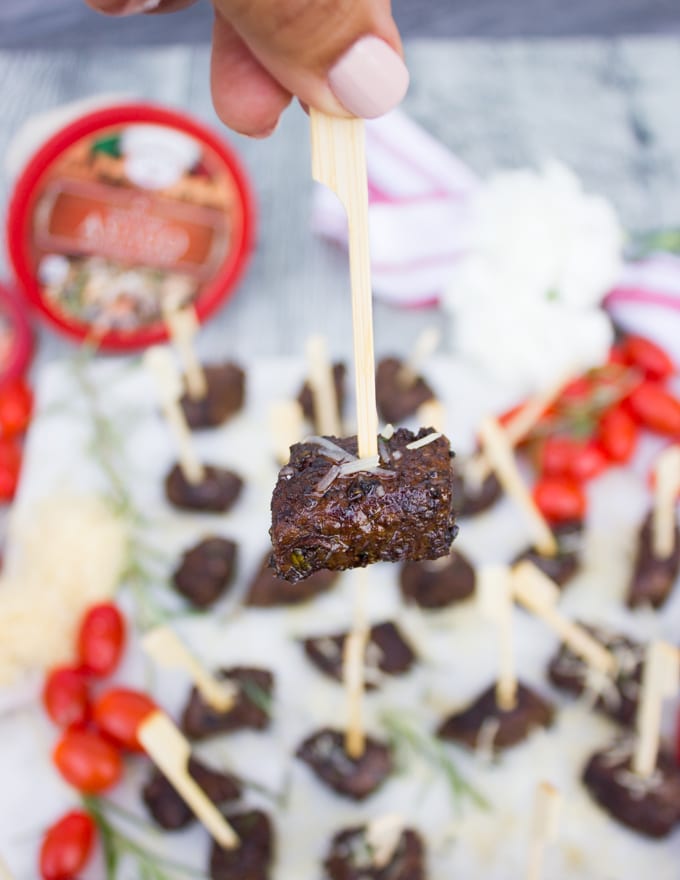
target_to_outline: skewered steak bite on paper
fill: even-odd
[[[438,736],[444,739],[460,742],[473,749],[478,747],[488,740],[487,744],[494,750],[498,751],[512,746],[526,739],[535,728],[551,726],[554,714],[553,707],[539,695],[520,683],[517,689],[515,708],[505,711],[497,705],[495,684],[488,689],[463,711],[454,713],[442,722],[437,732]]]
[[[476,577],[474,569],[465,556],[454,549],[448,556],[432,561],[409,561],[404,564],[400,573],[400,587],[403,598],[408,602],[413,602],[424,609],[439,609],[469,598],[474,594]]]
[[[549,663],[548,677],[555,686],[577,695],[587,693],[591,694],[596,707],[615,720],[625,725],[632,725],[635,720],[639,702],[645,646],[625,636],[597,627],[580,624],[614,656],[617,662],[617,674],[615,680],[597,673],[580,657],[575,654],[564,644]]]
[[[301,604],[330,589],[335,583],[338,577],[338,573],[320,569],[298,584],[292,584],[286,580],[277,576],[269,564],[271,553],[267,551],[260,567],[250,585],[244,601],[247,606],[254,607],[270,607],[285,605]]]
[[[375,860],[375,853],[367,836],[366,825],[342,830],[333,837],[324,865],[328,880],[424,880],[426,874],[424,845],[420,835],[410,829],[404,829],[401,833],[393,853],[387,864],[376,865]]]
[[[597,753],[591,757],[584,771],[583,780],[591,795],[610,815],[623,824],[647,836],[658,838],[666,836],[680,820],[680,769],[669,754],[660,753],[653,774],[647,778],[637,775],[632,769],[634,742],[633,737],[618,742],[608,749]]]
[[[465,476],[464,464],[456,468],[454,479],[454,503],[459,516],[473,516],[486,510],[493,506],[503,493],[501,485],[494,472],[490,472],[478,485]]]
[[[270,818],[262,810],[252,810],[236,814],[224,814],[239,839],[239,845],[232,849],[224,849],[214,840],[210,858],[210,877],[214,880],[269,880],[274,851],[274,834]]]
[[[248,667],[234,667],[218,671],[218,677],[235,685],[237,689],[234,704],[224,712],[220,712],[208,705],[196,688],[192,688],[188,702],[182,714],[182,729],[189,738],[195,740],[206,739],[212,736],[248,728],[262,730],[270,725],[270,715],[262,703],[270,699],[273,691],[273,675],[268,670]]]
[[[339,416],[343,413],[346,396],[345,384],[346,370],[345,363],[337,362],[332,366],[333,381]],[[305,381],[297,397],[297,400],[301,407],[305,419],[312,423],[317,429],[317,421],[315,417],[313,392],[309,381]]]
[[[452,499],[452,470],[448,438],[424,427],[415,435],[407,429],[399,429],[388,439],[378,438],[379,460],[377,465],[357,472],[345,472],[357,466],[357,438],[313,438],[292,447],[290,463],[281,470],[272,498],[272,564],[280,576],[294,583],[321,569],[337,570],[365,566],[381,560],[432,559],[448,554],[457,530]],[[408,447],[430,436],[433,440],[414,448]]]
[[[680,528],[675,524],[673,550],[671,555],[665,558],[655,557],[653,550],[653,518],[650,514],[644,522],[639,534],[638,547],[627,601],[630,608],[648,604],[658,608],[665,602],[680,572]]]
[[[165,830],[175,830],[183,828],[192,823],[196,818],[194,813],[163,774],[157,768],[153,768],[150,776],[142,791],[142,798],[150,814],[156,823]],[[189,761],[188,768],[189,775],[194,779],[210,800],[219,805],[240,798],[242,791],[241,783],[234,776],[211,769],[192,757]]]
[[[233,541],[219,537],[213,536],[204,539],[184,553],[180,565],[173,575],[173,582],[178,591],[196,606],[202,608],[208,607],[222,596],[234,577],[237,546]]]
[[[406,377],[402,372],[405,363],[395,357],[388,357],[379,362],[376,369],[376,401],[379,414],[385,422],[397,424],[415,413],[422,404],[434,398],[434,392],[421,376],[417,376],[414,380]]]
[[[339,794],[357,801],[367,798],[383,783],[392,770],[393,764],[390,750],[387,745],[371,737],[365,738],[365,749],[361,757],[355,759],[350,757],[345,750],[345,738],[343,732],[329,728],[324,728],[311,735],[298,747],[296,755],[311,768],[315,775]]]
[[[415,654],[394,623],[384,622],[370,627],[366,651],[364,673],[365,685],[368,690],[377,688],[381,675],[402,675],[410,670],[416,659]],[[344,648],[348,633],[337,634],[304,639],[304,649],[311,662],[326,675],[338,681],[342,681]]]
[[[578,572],[581,566],[583,545],[583,521],[572,521],[558,524],[552,527],[552,531],[557,541],[558,547],[557,553],[553,556],[545,556],[532,547],[518,555],[513,564],[523,561],[530,561],[557,585],[561,587]]]
[[[216,466],[206,465],[204,469],[204,478],[195,484],[188,481],[179,465],[176,464],[167,475],[165,482],[166,493],[169,500],[174,506],[181,509],[221,513],[227,512],[237,500],[243,487],[243,481],[238,475],[230,471]]]
[[[180,403],[188,423],[192,429],[208,428],[219,426],[238,412],[243,407],[245,388],[245,372],[235,364],[227,362],[222,364],[208,365],[203,368],[207,386],[206,396],[194,400],[187,392],[182,396]]]

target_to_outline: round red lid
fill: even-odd
[[[8,243],[10,258],[22,291],[49,322],[73,338],[91,341],[108,350],[131,350],[166,340],[168,335],[163,318],[164,306],[194,304],[200,322],[208,318],[232,293],[246,265],[253,246],[255,216],[254,199],[246,174],[233,151],[212,131],[181,113],[146,104],[115,105],[81,116],[48,139],[26,165],[14,188],[8,213]]]

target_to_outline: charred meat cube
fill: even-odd
[[[654,555],[653,544],[653,529],[652,516],[648,515],[640,531],[636,558],[627,601],[630,608],[649,604],[656,609],[664,604],[680,571],[680,530],[676,524],[674,534],[674,544],[672,554],[666,558],[659,558]]]
[[[237,547],[234,541],[212,536],[205,539],[184,553],[181,563],[173,576],[173,582],[177,590],[196,606],[202,608],[208,607],[222,596],[234,577]]]
[[[366,826],[359,826],[341,831],[333,837],[324,865],[328,880],[422,880],[426,877],[425,856],[423,841],[418,833],[410,829],[403,829],[389,862],[383,865],[376,865],[375,854],[369,840]]]
[[[531,562],[560,587],[564,586],[580,569],[583,543],[583,521],[570,521],[553,526],[552,530],[557,541],[558,549],[554,556],[544,556],[532,547],[523,552],[514,560],[513,564],[526,560]]]
[[[245,381],[244,371],[234,363],[226,363],[203,366],[208,390],[203,398],[195,399],[185,392],[180,402],[188,423],[192,429],[209,428],[219,426],[241,410],[244,401]]]
[[[454,504],[459,516],[473,516],[482,512],[493,506],[503,493],[501,485],[494,472],[489,473],[478,485],[465,476],[464,463],[456,471],[454,478]]]
[[[509,710],[503,710],[497,705],[495,685],[489,688],[466,709],[450,715],[440,726],[436,734],[441,738],[462,743],[473,749],[485,744],[497,752],[515,745],[526,739],[535,728],[551,726],[554,713],[553,707],[539,695],[520,683],[517,690],[517,698],[515,707]]]
[[[154,768],[147,782],[142,789],[142,798],[150,814],[156,823],[165,830],[176,830],[185,827],[195,820],[194,813],[159,769]],[[234,776],[211,769],[192,757],[189,761],[188,768],[189,775],[194,779],[211,801],[218,805],[238,799],[242,792],[241,784]]]
[[[357,801],[363,800],[373,793],[385,780],[392,770],[393,764],[390,748],[385,744],[371,737],[365,737],[365,752],[357,760],[348,756],[345,749],[345,737],[343,732],[329,728],[323,728],[305,739],[296,752],[297,757],[309,766],[318,778],[339,794]]]
[[[270,565],[270,552],[267,552],[254,578],[251,583],[244,601],[247,606],[256,607],[270,607],[285,605],[301,604],[330,589],[335,583],[338,577],[338,573],[321,569],[317,571],[302,582],[295,585],[282,578],[278,577]]]
[[[397,424],[415,413],[422,404],[434,398],[434,394],[432,390],[422,377],[409,377],[407,372],[403,371],[404,363],[395,357],[388,357],[379,362],[376,369],[376,400],[378,411],[382,419],[387,422]]]
[[[403,598],[408,602],[413,602],[424,609],[440,609],[469,598],[474,594],[476,577],[473,567],[462,553],[454,550],[448,556],[432,561],[409,561],[404,564],[400,573],[400,587]]]
[[[376,688],[380,682],[381,675],[402,675],[409,671],[415,661],[415,654],[394,623],[384,622],[370,627],[366,651],[364,671],[366,688],[370,690]],[[311,662],[326,675],[338,681],[342,681],[344,647],[348,633],[304,639],[304,649]]]
[[[646,778],[635,773],[632,768],[634,741],[630,738],[618,742],[608,749],[597,753],[591,757],[584,771],[583,780],[593,798],[616,820],[634,830],[649,837],[658,838],[666,836],[680,820],[680,769],[669,754],[660,753],[654,773]]]
[[[203,480],[195,484],[188,481],[184,475],[180,466],[176,464],[167,475],[165,482],[166,495],[174,506],[181,509],[221,513],[227,512],[237,500],[243,487],[243,481],[238,475],[230,471],[216,466],[206,465]]]
[[[264,729],[270,725],[270,715],[265,706],[271,698],[273,689],[273,674],[267,670],[247,667],[235,667],[218,671],[219,678],[233,683],[238,688],[234,704],[225,712],[220,712],[207,704],[196,688],[192,688],[188,702],[182,714],[182,729],[190,739],[201,740],[217,735],[244,729]]]
[[[377,468],[351,472],[356,465],[357,438],[319,438],[292,446],[290,463],[282,469],[272,497],[272,564],[280,576],[294,583],[321,569],[338,570],[368,565],[381,560],[432,559],[448,554],[457,530],[452,499],[452,470],[448,439],[425,427],[416,434],[400,428],[389,439],[379,438],[380,459]],[[432,441],[418,446],[417,441],[432,437]]]
[[[339,416],[343,413],[346,396],[345,386],[346,368],[343,363],[338,362],[333,364],[332,370],[333,374],[333,381]],[[301,407],[305,418],[317,428],[317,422],[314,410],[314,399],[310,383],[307,380],[303,385],[297,397],[297,400]]]
[[[224,849],[214,840],[210,858],[210,877],[214,880],[269,880],[274,851],[274,836],[271,822],[267,814],[259,810],[251,810],[246,812],[225,816],[239,838],[239,845],[232,849]]]
[[[596,707],[613,719],[625,725],[633,725],[639,702],[645,646],[623,635],[600,628],[581,624],[586,630],[615,656],[618,670],[615,681],[594,672],[591,667],[565,645],[561,647],[549,664],[548,677],[555,686],[577,695],[587,693],[592,695]]]

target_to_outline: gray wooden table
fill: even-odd
[[[590,187],[613,200],[628,227],[642,228],[680,223],[680,127],[677,98],[680,85],[680,39],[645,38],[616,41],[533,42],[413,41],[406,46],[413,84],[403,107],[480,173],[536,162],[554,156],[570,164]],[[350,321],[346,257],[311,234],[309,215],[311,189],[307,118],[293,107],[272,139],[258,143],[225,133],[239,151],[256,185],[260,217],[257,247],[249,272],[231,303],[208,326],[201,342],[207,354],[299,354],[308,332],[326,330],[338,355],[350,350]],[[102,92],[128,93],[183,108],[216,125],[208,90],[208,50],[204,47],[86,50],[76,52],[0,52],[0,156],[15,128],[33,113],[65,101]],[[421,327],[432,321],[432,313],[376,307],[376,346],[379,352],[408,345]],[[44,332],[43,358],[68,350],[68,344]],[[4,175],[0,179],[0,206],[5,207],[9,183]],[[4,257],[0,257],[0,275],[9,272]]]

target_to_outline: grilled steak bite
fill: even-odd
[[[442,738],[462,743],[473,749],[486,744],[495,751],[506,749],[526,739],[535,728],[551,726],[554,714],[553,706],[527,687],[519,683],[517,691],[517,699],[515,708],[505,711],[497,705],[495,684],[486,690],[465,710],[453,714],[444,720],[437,731],[437,735]]]
[[[245,384],[245,375],[243,370],[235,364],[227,363],[203,366],[208,390],[202,399],[193,399],[186,392],[182,397],[180,403],[188,423],[192,429],[209,428],[219,426],[241,410],[244,402]]]
[[[615,681],[596,673],[564,644],[549,664],[548,677],[555,686],[577,695],[588,693],[592,694],[595,706],[613,719],[625,725],[632,725],[635,720],[640,694],[645,646],[625,636],[601,628],[581,624],[586,630],[615,656],[617,663],[618,672]]]
[[[173,583],[177,590],[196,606],[202,608],[208,607],[221,597],[233,580],[238,546],[233,541],[219,537],[211,536],[203,540],[183,554],[181,563],[173,576]]]
[[[263,704],[271,699],[273,688],[273,675],[268,670],[248,667],[235,667],[218,671],[219,678],[233,683],[237,688],[237,694],[233,706],[225,712],[220,712],[207,704],[196,688],[192,688],[188,702],[183,712],[181,726],[183,731],[190,739],[201,740],[217,735],[245,729],[266,729],[270,723],[270,715]]]
[[[583,780],[591,795],[603,809],[619,822],[646,836],[657,838],[667,836],[680,820],[680,770],[670,755],[660,752],[654,773],[648,778],[641,777],[632,770],[632,761],[634,746],[633,737],[618,741],[608,749],[597,753],[591,757],[584,771]]]
[[[346,398],[345,380],[346,376],[346,367],[344,363],[336,362],[332,367],[335,395],[338,407],[338,415],[342,415]],[[297,400],[302,409],[304,417],[318,429],[317,421],[315,416],[314,407],[314,399],[311,387],[309,381],[305,381],[297,397]]]
[[[249,811],[225,816],[239,838],[239,846],[232,849],[224,849],[214,840],[210,858],[210,877],[214,880],[269,880],[274,851],[274,835],[271,822],[267,814],[260,810]]]
[[[246,606],[257,607],[270,607],[284,605],[301,604],[330,589],[335,584],[339,573],[321,569],[317,571],[299,584],[292,584],[288,581],[278,577],[270,565],[270,554],[268,550],[263,559],[261,565],[251,583],[244,601]]]
[[[403,362],[395,357],[388,357],[378,362],[376,370],[376,401],[379,414],[385,422],[397,424],[415,413],[422,404],[434,398],[434,392],[421,376],[410,380],[402,374]]]
[[[345,737],[343,732],[329,728],[323,728],[305,739],[296,751],[296,756],[309,766],[317,777],[340,795],[358,801],[363,800],[373,793],[385,780],[392,770],[393,764],[391,753],[387,745],[371,737],[365,737],[365,752],[357,760],[348,756],[345,750]]]
[[[675,524],[673,552],[666,558],[658,558],[653,553],[653,532],[652,515],[650,514],[644,522],[639,534],[637,553],[627,601],[629,607],[636,607],[649,604],[656,608],[664,604],[680,572],[680,528]]]
[[[375,854],[367,836],[367,828],[363,825],[341,831],[334,836],[331,842],[328,854],[323,862],[328,880],[424,880],[426,873],[424,844],[419,834],[411,829],[403,829],[391,858],[387,864],[376,865]]]
[[[425,609],[440,609],[469,598],[474,594],[476,577],[473,567],[462,553],[454,550],[449,555],[433,561],[409,561],[402,566],[400,574],[400,590],[405,601],[412,602]]]
[[[402,675],[409,671],[416,659],[415,654],[394,623],[384,622],[370,627],[364,666],[365,685],[368,690],[374,689],[378,686],[383,675]],[[324,674],[338,681],[342,681],[344,646],[348,633],[338,634],[305,639],[303,644],[306,653],[311,662]]]
[[[227,512],[237,500],[243,487],[243,481],[238,475],[230,471],[216,466],[208,465],[204,467],[204,479],[195,485],[186,479],[179,465],[175,464],[167,476],[165,482],[166,495],[174,506],[181,509],[221,513]]]
[[[406,429],[399,429],[388,439],[379,436],[379,466],[356,472],[357,438],[314,438],[293,446],[289,464],[282,469],[272,497],[272,563],[280,576],[294,583],[321,569],[337,570],[365,566],[381,560],[432,559],[448,554],[457,530],[452,499],[452,470],[448,438],[424,427],[415,435]]]
[[[572,521],[555,525],[551,528],[558,544],[558,552],[553,556],[543,556],[533,546],[517,556],[513,564],[526,560],[531,562],[560,587],[564,585],[580,570],[583,544],[583,521]]]
[[[163,774],[157,768],[153,768],[151,775],[142,790],[142,798],[153,820],[164,830],[175,830],[183,828],[195,821],[195,814]],[[212,802],[219,805],[240,798],[242,791],[241,783],[234,776],[211,769],[192,757],[189,761],[188,772]]]
[[[470,478],[466,478],[464,465],[460,465],[456,470],[454,477],[454,504],[459,516],[473,516],[486,510],[493,506],[503,493],[502,487],[494,472],[490,472],[477,486]]]

